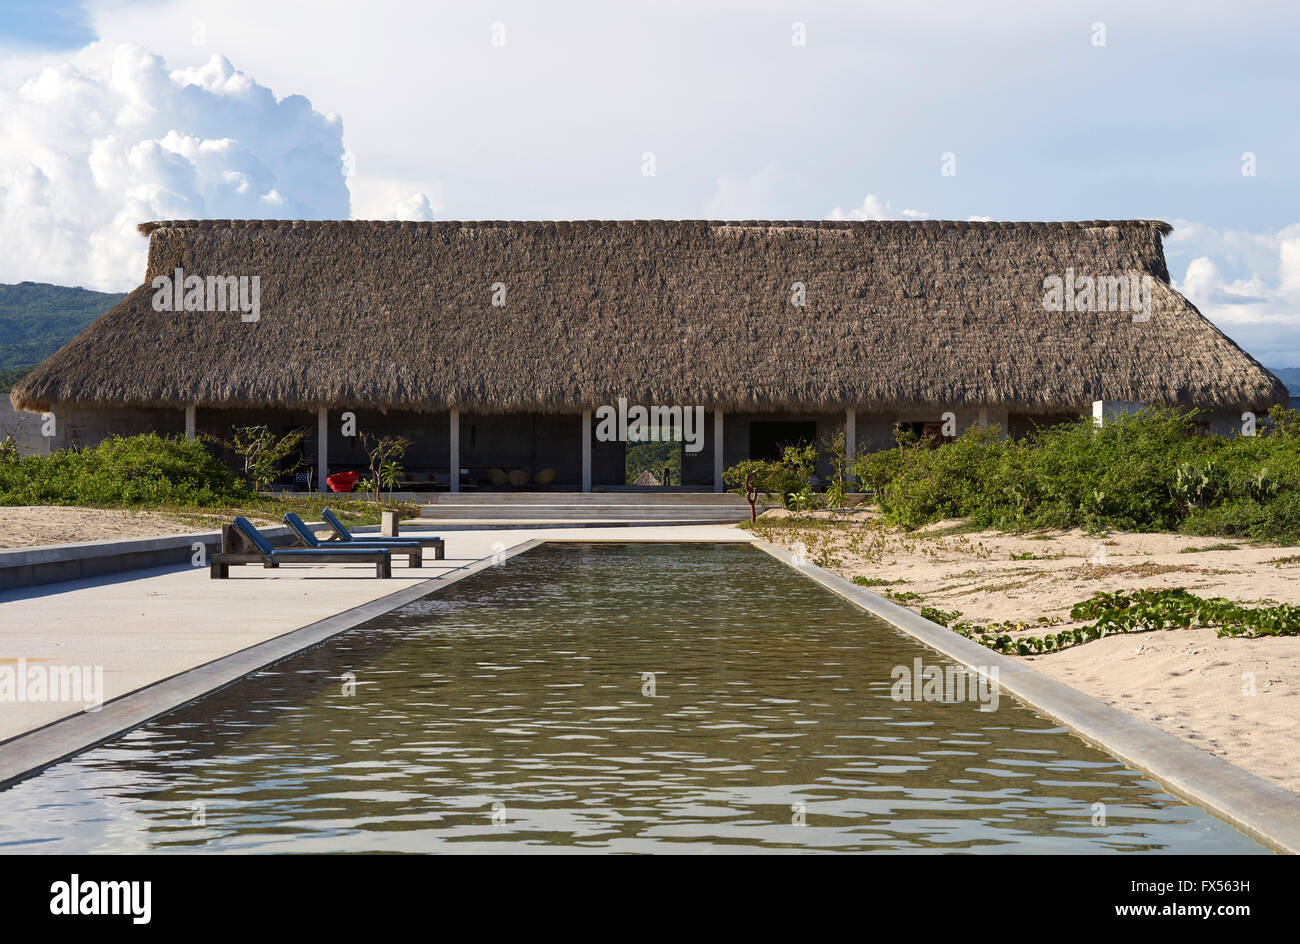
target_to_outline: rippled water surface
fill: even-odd
[[[529,850],[702,851],[1264,852],[1261,846],[1005,696],[991,713],[972,703],[899,702],[890,697],[893,667],[945,663],[889,627],[758,550],[734,545],[554,545],[542,547],[365,625],[0,793],[0,851],[256,851],[260,852]]]

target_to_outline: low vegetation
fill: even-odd
[[[293,471],[298,465],[285,469],[289,459],[297,452],[306,434],[305,429],[295,429],[284,435],[278,435],[265,425],[233,428],[229,439],[220,439],[213,437],[202,437],[207,441],[233,452],[241,461],[244,485],[251,492],[266,490],[284,471]]]
[[[252,489],[204,442],[146,434],[129,437],[110,437],[92,448],[57,451],[48,456],[20,457],[10,441],[0,444],[0,506],[60,505],[105,508],[148,509],[172,514],[193,524],[210,523],[213,517],[228,518],[236,514],[277,522],[286,511],[294,510],[310,520],[319,520],[321,507],[329,506],[350,523],[371,523],[378,520],[380,505],[355,498],[298,493],[270,497]],[[418,514],[418,506],[390,503],[384,506],[407,515]]]
[[[1015,531],[1080,527],[1090,530],[1168,531],[1282,542],[1300,541],[1300,412],[1275,406],[1256,436],[1192,435],[1190,415],[1167,409],[1149,409],[1098,428],[1089,420],[1039,430],[1022,441],[1004,438],[995,430],[973,428],[944,446],[900,435],[897,448],[858,457],[852,471],[872,491],[887,522],[910,530],[945,519],[964,518],[976,527]]]
[[[49,455],[20,458],[11,446],[0,452],[0,503],[11,505],[77,505],[101,507],[205,506],[255,498],[229,467],[200,443],[147,434],[130,437],[110,437],[92,448],[56,451]]]
[[[922,607],[920,615],[1003,654],[1032,655],[1058,651],[1111,635],[1218,626],[1218,636],[1252,638],[1264,636],[1300,636],[1300,606],[1284,604],[1248,608],[1220,597],[1205,599],[1180,588],[1172,589],[1101,592],[1071,608],[1071,621],[1090,620],[1087,625],[1038,636],[1012,636],[1010,632],[1022,632],[1030,627],[1022,622],[977,626],[957,621],[961,612]]]
[[[819,445],[803,442],[785,446],[779,459],[773,460],[746,459],[724,471],[724,483],[750,502],[752,521],[756,501],[761,497],[780,500],[785,508],[798,512],[825,508],[835,510],[844,506],[849,493],[847,460],[844,454],[844,435],[840,435],[821,444],[820,450],[826,457],[834,472],[822,490],[816,490]]]
[[[723,477],[728,487],[750,499],[779,500],[789,510],[839,509],[846,504],[849,481],[872,493],[886,523],[909,531],[950,519],[963,519],[953,528],[1013,532],[1080,527],[1091,532],[1110,530],[1181,533],[1283,543],[1300,542],[1300,411],[1274,406],[1254,436],[1195,435],[1196,413],[1154,407],[1112,420],[1099,429],[1090,419],[1043,428],[1020,440],[1003,437],[997,429],[972,428],[942,445],[900,428],[895,433],[896,447],[843,460],[843,437],[817,445],[802,443],[786,447],[780,460],[747,460],[728,469]],[[821,492],[815,487],[819,455],[834,471]],[[1207,549],[1229,549],[1222,543]]]

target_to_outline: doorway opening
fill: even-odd
[[[625,455],[625,484],[629,486],[646,487],[680,487],[682,483],[682,465],[683,443],[680,438],[669,441],[627,441]]]
[[[817,442],[817,422],[813,421],[751,421],[749,425],[750,441],[750,458],[767,461],[780,459],[785,447],[801,443],[810,444]]]

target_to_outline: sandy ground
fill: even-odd
[[[0,533],[0,549],[107,540],[162,536],[218,529],[225,518],[213,515],[209,524],[200,516],[184,519],[154,512],[85,508],[69,506],[7,506],[0,509],[0,519],[5,524]],[[255,524],[273,524],[253,518]]]
[[[961,613],[959,620],[977,623],[1014,620],[1034,624],[1025,634],[1040,635],[1083,623],[1069,621],[1069,608],[1098,591],[1183,587],[1203,597],[1221,596],[1242,604],[1300,603],[1300,549],[1165,534],[1086,534],[1077,530],[1015,535],[959,531],[960,522],[943,522],[909,535],[883,526],[871,511],[841,517],[845,524],[796,529],[782,523],[790,514],[777,510],[763,515],[760,535],[846,576],[860,576],[888,582],[873,588],[918,611],[923,605]],[[1036,669],[1293,791],[1300,792],[1300,638],[1218,638],[1213,628],[1115,636],[1046,655],[1025,657]],[[1231,542],[1235,550],[1199,550]],[[827,512],[810,516],[829,520]]]
[[[190,532],[199,529],[168,516],[152,512],[65,507],[18,506],[0,509],[5,525],[0,534],[0,547],[10,548],[117,539],[148,537]]]

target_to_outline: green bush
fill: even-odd
[[[933,448],[928,443],[900,441],[898,448],[858,458],[853,471],[873,489],[888,522],[910,529],[947,518],[966,517],[979,526],[1008,530],[1079,527],[1096,530],[1174,531],[1280,541],[1300,541],[1300,414],[1277,406],[1269,415],[1271,420],[1255,437],[1190,436],[1190,416],[1174,410],[1152,408],[1096,427],[1090,419],[1037,431],[1020,442],[1002,438],[993,430],[971,429],[952,442]]]
[[[199,506],[246,500],[257,497],[242,487],[235,473],[200,443],[147,434],[128,437],[112,437],[87,450],[62,450],[47,456],[18,457],[13,452],[0,453],[0,505],[80,505],[106,507],[128,507],[146,505]]]
[[[882,504],[891,509],[891,520],[904,527],[913,528],[938,520],[969,515],[991,485],[1003,447],[996,430],[974,429],[946,446],[930,449],[924,442],[900,447],[901,458],[867,465],[865,478],[880,482],[883,468],[892,463],[897,470],[892,479],[884,482]],[[866,464],[860,461],[858,469]]]
[[[801,443],[784,447],[781,458],[777,460],[746,460],[724,471],[724,483],[739,495],[746,496],[749,490],[746,486],[747,481],[756,495],[775,496],[789,509],[803,511],[818,505],[822,497],[813,492],[808,480],[815,474],[818,456],[817,446]]]

